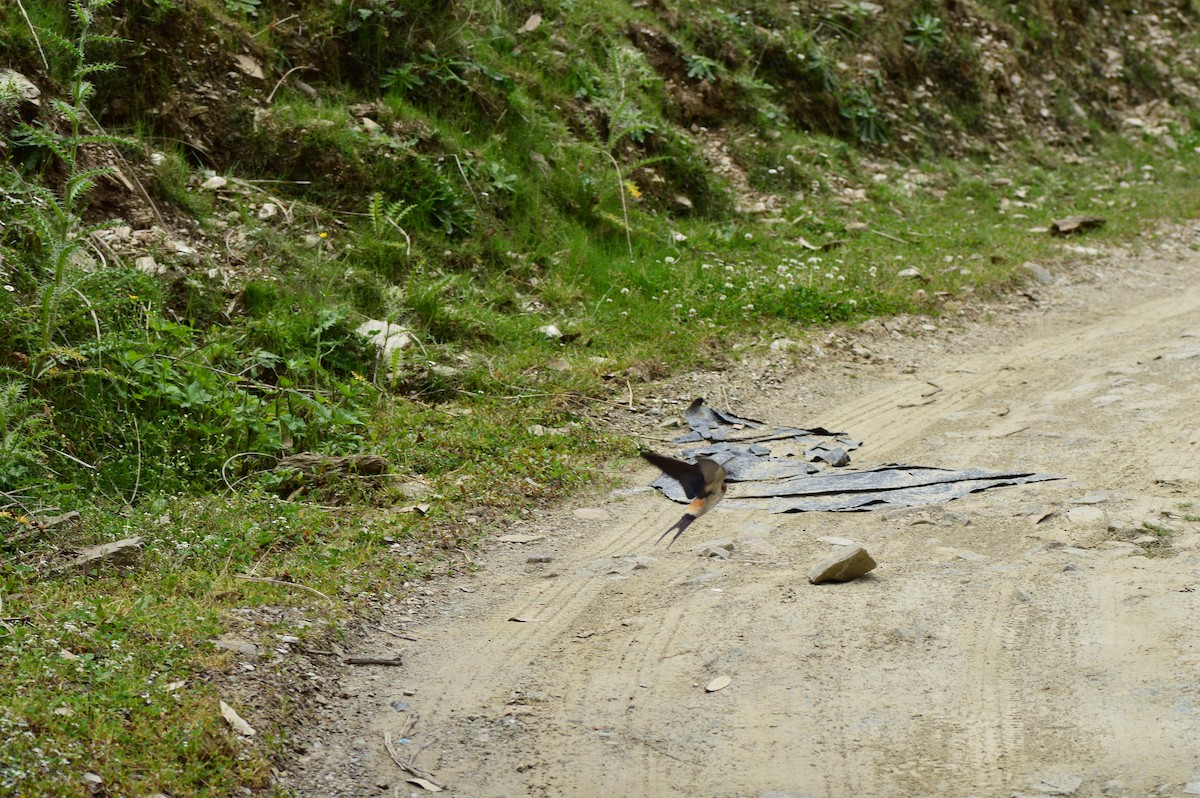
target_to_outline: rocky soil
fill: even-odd
[[[1109,252],[1045,273],[1026,294],[975,319],[873,323],[862,331],[803,342],[804,357],[779,351],[720,373],[690,375],[662,386],[656,407],[670,418],[694,396],[770,422],[842,429],[865,441],[851,467],[896,462],[949,467],[1020,468],[1060,474],[1062,480],[988,491],[942,506],[873,513],[771,515],[739,508],[736,488],[671,549],[652,545],[681,509],[645,487],[655,475],[645,464],[629,464],[624,489],[596,494],[492,537],[474,568],[395,605],[357,654],[404,657],[403,665],[341,667],[326,680],[319,724],[297,731],[301,752],[279,780],[302,796],[409,795],[439,785],[454,796],[840,796],[1183,795],[1200,793],[1200,413],[1200,291],[1194,229],[1175,229],[1138,251]],[[836,547],[830,536],[864,545],[879,566],[855,582],[812,585],[805,574]],[[673,431],[640,414],[646,444],[667,452]]]

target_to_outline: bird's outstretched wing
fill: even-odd
[[[643,451],[640,456],[657,467],[680,484],[688,499],[694,499],[704,491],[707,479],[699,466],[648,451]]]
[[[702,457],[695,465],[647,451],[642,451],[642,457],[659,468],[668,476],[679,482],[686,495],[691,501],[685,514],[659,538],[655,545],[672,532],[676,532],[667,546],[668,547],[700,516],[717,503],[724,496],[726,475],[724,468],[714,461]]]

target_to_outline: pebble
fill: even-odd
[[[153,276],[161,274],[167,270],[159,264],[152,255],[146,255],[135,258],[135,269],[145,274]]]
[[[546,563],[550,563],[553,559],[551,555],[545,554],[538,554],[527,557],[526,562],[531,564]]]
[[[713,679],[705,688],[707,692],[715,692],[720,690],[729,685],[732,681],[730,677],[726,675],[722,675]]]
[[[816,584],[833,581],[842,582],[853,580],[873,570],[877,564],[864,547],[857,545],[841,547],[812,567],[808,573],[808,578],[811,583]]]
[[[857,545],[856,542],[847,538],[832,536],[824,536],[817,538],[817,542],[819,542],[839,546],[852,546]]]
[[[1044,285],[1049,285],[1054,283],[1055,279],[1051,273],[1044,267],[1031,261],[1022,264],[1022,268],[1029,272],[1038,282]]]
[[[1078,524],[1083,524],[1101,522],[1105,520],[1105,515],[1104,511],[1094,506],[1085,505],[1071,508],[1066,514],[1067,518],[1071,523]]]
[[[727,553],[732,552],[735,547],[733,539],[723,538],[706,541],[695,548],[702,551],[712,548],[719,549]]]

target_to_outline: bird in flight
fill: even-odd
[[[687,498],[691,500],[687,510],[680,520],[660,536],[656,545],[671,532],[676,532],[667,546],[672,545],[689,525],[718,503],[726,493],[726,470],[712,459],[700,458],[693,464],[648,451],[642,451],[641,456],[664,472],[669,477],[679,482]]]

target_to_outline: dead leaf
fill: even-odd
[[[530,622],[534,619],[521,616],[513,616],[507,619],[511,622],[524,623]]]
[[[543,19],[540,14],[533,13],[518,30],[519,33],[530,33],[537,29],[540,25]]]
[[[511,535],[507,535],[496,538],[499,542],[523,544],[543,539],[545,535],[528,535],[515,534]]]
[[[235,63],[239,70],[250,76],[261,80],[265,78],[262,68],[255,59],[248,55],[242,54],[238,54],[234,56]]]
[[[415,512],[423,515],[427,514],[431,507],[431,505],[427,503],[422,503],[400,508],[396,512],[403,513],[411,513]]]
[[[428,780],[418,777],[413,777],[406,780],[406,781],[430,792],[439,792],[443,791],[443,788],[436,784]]]
[[[236,732],[245,736],[254,736],[256,732],[234,709],[221,699],[219,705],[222,716],[226,721]]]
[[[805,248],[811,250],[815,251],[819,251],[821,247],[815,245],[806,240],[804,237],[800,236],[795,239],[796,243]]]
[[[725,674],[712,680],[706,687],[706,692],[716,692],[728,686],[731,682],[731,678]]]
[[[1029,520],[1032,525],[1036,525],[1047,518],[1053,515],[1055,511],[1051,510],[1030,515]]]

